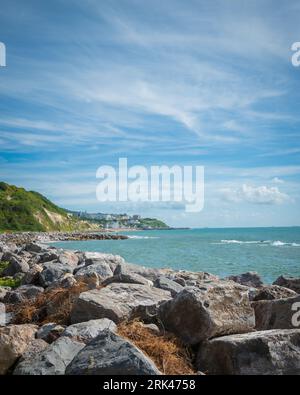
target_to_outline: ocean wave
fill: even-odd
[[[262,243],[265,241],[248,241],[232,240],[221,240],[221,243],[224,244],[255,244]]]
[[[271,242],[273,243],[270,245],[275,246],[285,246],[300,247],[300,244],[292,242],[283,242],[278,240],[278,241]]]
[[[276,247],[286,246],[299,247],[300,247],[300,244],[293,242],[284,242],[279,240],[275,241],[269,240],[251,241],[231,240],[221,240],[221,242],[219,243],[213,243],[216,244],[259,244],[268,245]]]

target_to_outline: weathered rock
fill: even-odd
[[[76,323],[86,321],[93,319],[108,318],[117,323],[124,319],[129,317],[134,308],[140,305],[147,306],[159,303],[161,301],[170,299],[170,293],[166,291],[139,284],[129,284],[113,283],[99,290],[93,290],[82,293],[74,304],[71,314],[71,319],[72,323]]]
[[[109,264],[104,262],[101,262],[97,263],[91,264],[82,268],[79,267],[79,270],[75,270],[74,272],[76,276],[79,275],[88,275],[92,273],[96,273],[101,281],[105,280],[107,278],[112,277],[113,273],[111,269]]]
[[[37,285],[39,282],[39,272],[40,274],[43,270],[43,268],[41,265],[37,264],[33,264],[25,275],[22,280],[22,284],[25,285],[30,284]]]
[[[6,295],[4,299],[4,303],[11,304],[21,303],[26,301],[27,300],[33,300],[37,297],[42,293],[45,291],[42,287],[38,287],[33,285],[24,285],[19,287],[14,290],[9,291]]]
[[[106,330],[93,340],[81,351],[77,355],[66,369],[66,374],[69,375],[156,375],[160,373],[152,361],[147,357],[136,347],[128,341],[108,330]]]
[[[109,266],[112,272],[113,272],[118,264],[122,264],[126,261],[121,257],[122,256],[103,253],[91,252],[85,252],[83,258],[84,261],[86,266],[93,265],[105,264]]]
[[[45,264],[44,265],[44,270],[40,273],[39,274],[39,282],[41,286],[46,287],[50,285],[54,282],[59,280],[61,278],[67,273],[72,273],[73,271],[72,267],[58,262],[50,262]]]
[[[101,277],[96,273],[94,272],[82,273],[78,272],[75,274],[75,278],[77,282],[83,283],[87,285],[89,289],[94,289],[100,286]]]
[[[0,376],[6,373],[16,361],[25,351],[31,341],[34,337],[37,330],[37,326],[28,324],[23,325],[11,325],[0,328]]]
[[[34,253],[41,253],[43,250],[44,249],[43,246],[40,245],[35,243],[30,243],[26,245],[25,248],[26,251]]]
[[[70,273],[64,273],[58,280],[53,282],[49,285],[48,290],[52,289],[61,288],[65,288],[67,289],[76,286],[77,282],[76,278]]]
[[[197,361],[197,368],[209,374],[242,375],[300,375],[300,330],[271,330],[235,335],[226,336],[207,341],[202,344],[199,351]]]
[[[277,279],[273,284],[273,285],[277,285],[290,289],[294,291],[298,294],[300,294],[300,277],[297,278],[293,277],[285,276],[281,276],[277,278]]]
[[[14,254],[10,254],[10,257],[4,258],[6,259],[4,260],[9,262],[9,265],[2,271],[2,275],[5,276],[13,276],[18,273],[21,272],[21,273],[25,273],[29,271],[29,267],[28,263],[20,259],[16,256]]]
[[[58,257],[59,262],[65,265],[70,265],[68,266],[76,267],[77,266],[79,262],[79,258],[78,257],[74,252],[65,250],[59,254],[59,259]]]
[[[37,354],[32,356],[32,358],[28,358],[18,364],[13,373],[15,375],[64,375],[66,368],[73,359],[84,346],[84,344],[71,339],[67,337],[61,337],[55,341],[42,351]]]
[[[166,329],[174,333],[179,337],[187,344],[196,344],[204,340],[226,334],[250,332],[254,327],[254,312],[249,301],[247,288],[233,282],[223,282],[219,282],[209,284],[202,288],[188,287],[179,293],[175,298],[160,305],[158,310],[158,314],[161,321]]]
[[[126,275],[130,273],[137,274],[149,280],[154,281],[158,276],[163,274],[165,272],[162,270],[152,268],[148,268],[141,266],[124,262],[117,265],[116,266],[113,274],[116,275],[122,275],[122,274]]]
[[[263,280],[262,282],[261,278],[257,272],[248,272],[239,275],[233,276],[228,277],[228,279],[238,283],[246,286],[258,288],[262,286],[263,284]]]
[[[64,331],[65,330],[65,326],[59,325],[55,323],[48,323],[44,325],[37,331],[36,336],[37,339],[41,339],[48,343],[51,343],[59,338]]]
[[[106,318],[101,319],[92,320],[85,322],[74,324],[66,328],[62,334],[62,336],[65,336],[87,343],[98,336],[102,332],[107,329],[113,332],[117,331],[117,327],[114,322]]]
[[[136,320],[136,319],[147,324],[157,324],[161,321],[158,317],[158,311],[160,304],[164,302],[165,301],[162,301],[154,303],[147,305],[139,305],[134,307],[131,312],[129,318],[131,320]]]
[[[178,283],[185,286],[189,286],[202,287],[202,285],[207,283],[219,281],[219,277],[206,272],[198,272],[182,271],[178,271],[180,272],[175,272],[168,275],[169,278]]]
[[[41,339],[33,339],[29,344],[25,351],[20,358],[18,362],[21,362],[28,359],[31,359],[37,355],[35,354],[37,354],[44,350],[48,345],[49,344],[45,341]]]
[[[295,328],[293,317],[297,309],[299,310],[300,304],[300,295],[296,295],[298,296],[283,299],[275,300],[268,300],[253,302],[253,306],[255,311],[255,322],[257,330],[280,329],[291,329]],[[298,303],[298,307],[296,310],[292,308],[295,303]],[[300,324],[300,318],[299,320],[299,326]]]
[[[287,288],[282,287],[277,285],[267,285],[258,289],[254,289],[250,291],[249,295],[251,301],[270,300],[286,298],[296,296],[296,292],[293,291]]]
[[[70,273],[67,273],[58,281],[58,285],[63,288],[71,288],[77,285],[77,281],[74,276]]]
[[[184,287],[180,285],[180,284],[165,277],[161,276],[154,281],[154,285],[155,287],[169,291],[171,291],[170,292],[173,298],[174,297],[180,292],[184,289]]]
[[[6,295],[10,290],[11,292],[11,288],[9,287],[4,286],[0,286],[0,302],[4,302],[3,301]]]
[[[123,283],[140,284],[149,286],[153,286],[153,282],[138,274],[129,272],[127,273],[120,273],[108,278],[102,282],[102,285],[107,285],[113,283]]]
[[[38,256],[38,258],[37,262],[40,264],[53,261],[57,261],[59,257],[58,253],[55,251],[50,250],[42,253]]]

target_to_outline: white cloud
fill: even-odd
[[[279,184],[283,184],[284,182],[285,181],[277,177],[274,177],[271,181],[272,183]]]
[[[222,197],[231,202],[246,202],[256,204],[266,204],[270,205],[277,204],[281,204],[285,202],[291,201],[291,198],[286,194],[280,191],[277,187],[272,187],[262,186],[254,187],[243,183],[242,187],[236,189],[226,188],[221,190]]]

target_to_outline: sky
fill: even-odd
[[[292,44],[300,40],[300,4],[298,0],[281,1],[277,0],[184,0],[84,0],[54,0],[50,2],[33,0],[1,0],[0,15],[0,41],[6,45],[6,67],[0,67],[0,180],[40,192],[64,208],[94,212],[124,212],[157,217],[174,226],[206,227],[249,226],[300,226],[300,68],[292,65]],[[205,199],[203,211],[188,214],[181,204],[162,202],[100,202],[96,200],[97,168],[103,165],[117,166],[119,158],[127,158],[128,165],[157,166],[205,166]]]

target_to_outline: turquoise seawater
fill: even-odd
[[[51,243],[57,247],[86,251],[93,251],[119,254],[129,262],[157,268],[166,267],[195,271],[206,271],[223,277],[248,271],[257,271],[267,283],[272,283],[280,274],[295,276],[300,276],[300,226],[290,228],[242,228],[177,230],[122,232],[131,238],[127,240],[79,241],[74,241]]]

